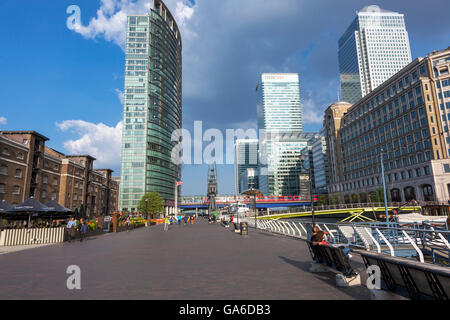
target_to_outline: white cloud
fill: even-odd
[[[151,9],[151,1],[147,0],[101,0],[101,5],[97,12],[97,16],[91,19],[87,26],[76,24],[73,30],[88,39],[94,39],[102,36],[106,41],[111,41],[115,43],[125,50],[126,40],[126,31],[127,15],[132,14],[140,14],[149,13]],[[175,8],[173,12],[182,33],[186,35],[190,34],[193,35],[195,34],[188,29],[187,22],[194,15],[195,7],[186,2],[171,0],[165,2],[170,7]]]
[[[80,120],[67,120],[60,123],[56,123],[56,126],[63,131],[72,130],[73,133],[79,137],[79,139],[73,140],[68,140],[64,142],[64,147],[70,154],[88,154],[96,158],[96,167],[103,167],[116,168],[120,167],[121,142],[122,136],[122,122],[119,122],[114,128],[101,123],[96,124]]]
[[[0,117],[0,125],[6,125],[7,123],[7,119],[4,117]]]
[[[117,96],[123,106],[124,102],[124,92],[119,89],[116,88],[115,91],[117,95]]]

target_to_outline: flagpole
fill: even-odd
[[[177,219],[178,213],[178,209],[177,211],[178,205],[178,183],[176,180],[175,185],[175,219]]]

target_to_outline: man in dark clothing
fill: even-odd
[[[79,228],[80,236],[80,242],[83,241],[84,238],[87,231],[87,225],[84,220],[85,219],[81,219],[81,223]]]

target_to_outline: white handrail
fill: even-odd
[[[329,235],[334,239],[334,236],[330,229],[325,225],[327,224],[323,224]]]
[[[290,227],[292,231],[292,235],[295,236],[295,230],[294,230],[289,222],[287,222],[288,226]]]
[[[420,261],[421,262],[423,263],[424,261],[423,253],[422,252],[416,244],[404,230],[402,230],[402,232],[409,241],[413,246],[416,251],[418,252]]]
[[[381,249],[380,246],[374,237],[373,238],[372,232],[369,228],[365,228],[365,229],[367,233],[371,239],[375,244],[377,248],[377,252],[380,253],[381,253]]]
[[[305,236],[307,236],[307,231],[305,227],[303,226],[301,222],[299,222],[300,227],[301,226],[305,233]]]
[[[299,230],[298,228],[295,223],[296,222],[292,222],[294,226],[297,230],[299,234],[299,237],[303,236],[302,235],[300,228]]]
[[[286,233],[284,228],[284,224],[281,220],[279,223],[282,230],[281,232],[284,234]]]
[[[282,227],[281,229],[281,225],[278,221],[274,221],[274,222],[277,227],[277,231],[281,233]]]
[[[395,253],[392,246],[383,234],[382,234],[378,228],[375,229],[379,235],[382,239],[387,245],[389,247],[391,256],[395,256]]]
[[[449,249],[450,249],[450,245],[448,241],[444,238],[440,232],[437,232],[437,234],[439,237],[444,243],[447,247]],[[433,230],[436,230],[432,227],[429,227]]]

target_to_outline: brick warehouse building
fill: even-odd
[[[48,138],[34,131],[0,131],[0,201],[4,200],[13,205],[17,205],[32,196],[43,203],[47,202],[53,199],[66,208],[83,212],[89,217],[108,215],[117,210],[118,204],[119,183],[113,179],[111,169],[93,169],[93,164],[96,159],[88,155],[77,155],[67,156],[44,145]]]

